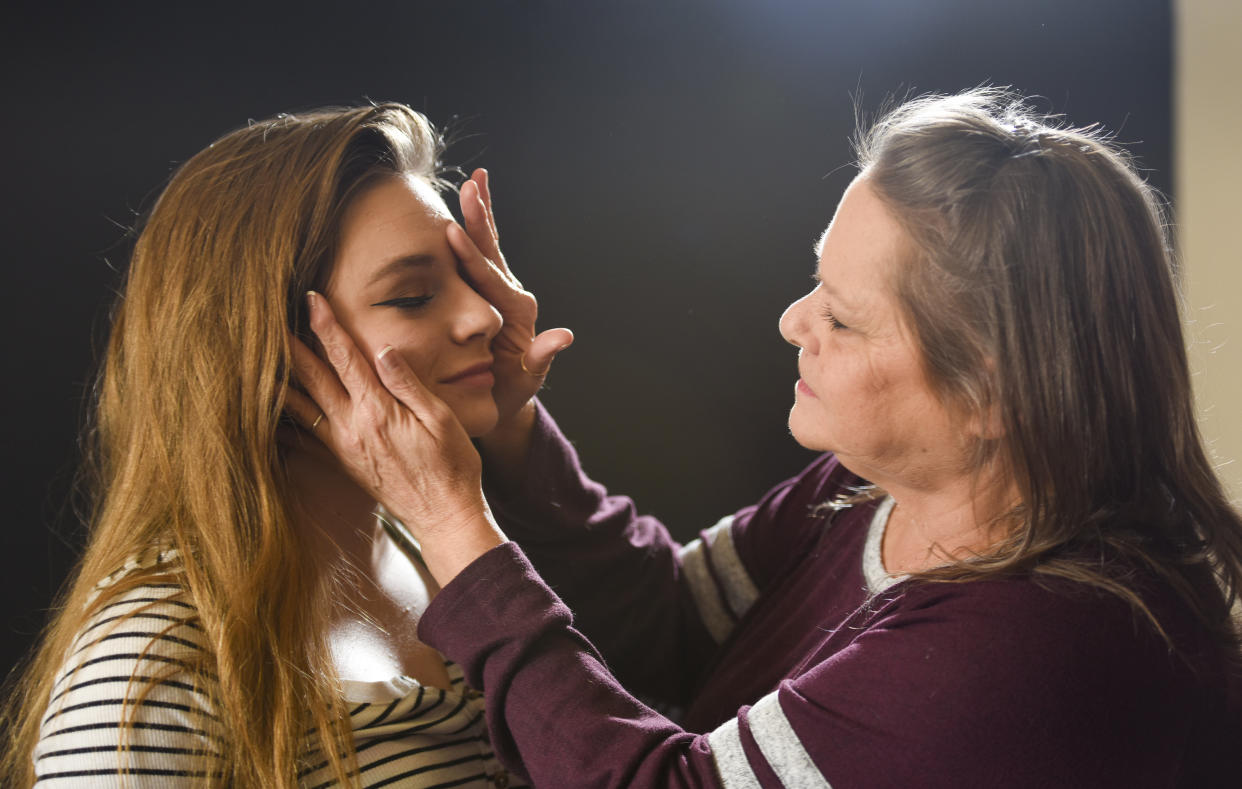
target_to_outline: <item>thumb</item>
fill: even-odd
[[[376,358],[376,366],[381,382],[391,395],[412,412],[419,421],[429,426],[442,417],[443,403],[425,387],[408,365],[402,355],[391,345],[381,350]]]
[[[568,329],[562,328],[548,330],[541,333],[534,339],[525,356],[526,367],[532,372],[541,376],[546,375],[555,356],[572,344],[574,340],[574,334]]]

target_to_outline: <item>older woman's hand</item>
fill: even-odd
[[[290,389],[287,409],[333,452],[349,475],[399,519],[421,543],[423,557],[436,580],[443,586],[476,557],[506,540],[495,523],[481,491],[481,460],[465,431],[448,406],[424,387],[399,353],[388,346],[376,356],[375,373],[346,331],[337,323],[329,303],[320,294],[308,294],[311,327],[321,343],[331,367],[293,336],[291,340],[296,376],[309,395]]]
[[[466,232],[453,223],[447,227],[448,240],[470,279],[481,295],[500,311],[503,318],[503,327],[492,343],[495,381],[493,393],[500,415],[501,428],[528,403],[543,383],[555,355],[569,346],[574,338],[569,329],[559,328],[534,334],[538,308],[534,295],[525,290],[509,268],[500,250],[486,171],[478,168],[463,185],[459,195]]]

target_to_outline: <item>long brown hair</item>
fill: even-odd
[[[210,647],[189,670],[197,687],[209,690],[222,733],[223,774],[207,780],[218,785],[296,787],[298,760],[306,757],[307,731],[317,731],[336,778],[344,784],[353,763],[352,743],[342,725],[345,715],[322,631],[332,585],[295,533],[290,490],[276,436],[290,382],[289,330],[305,332],[304,293],[327,284],[341,215],[351,196],[379,173],[411,173],[435,183],[442,141],[423,116],[398,103],[279,116],[227,134],[180,167],[155,203],[136,243],[96,387],[86,468],[93,501],[87,546],[34,658],[11,692],[5,721],[12,738],[4,758],[5,785],[29,785],[34,779],[31,756],[57,668],[82,625],[118,594],[159,577],[139,571],[91,599],[95,584],[152,545],[175,548],[181,557],[180,598],[192,605]]]
[[[1238,657],[1238,634],[1229,612],[1242,585],[1242,523],[1216,477],[1197,430],[1174,265],[1160,196],[1141,177],[1127,154],[1098,129],[1076,129],[1032,109],[1023,98],[1005,89],[983,88],[952,96],[925,96],[902,104],[859,133],[855,144],[862,172],[908,234],[913,248],[892,277],[895,293],[925,361],[926,377],[945,402],[960,413],[1000,419],[1000,437],[978,439],[976,465],[999,461],[1013,474],[1022,498],[1007,539],[986,555],[924,576],[948,580],[1024,571],[1081,581],[1119,594],[1164,631],[1130,580],[1100,561],[1101,554],[1125,557],[1170,584],[1198,620]]]

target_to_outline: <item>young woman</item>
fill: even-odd
[[[42,643],[11,699],[5,786],[323,786],[327,785],[494,786],[510,781],[484,736],[480,695],[464,684],[461,669],[418,640],[413,625],[437,589],[431,576],[382,535],[399,530],[314,438],[282,417],[290,394],[291,332],[306,335],[305,292],[324,292],[361,347],[372,351],[389,342],[474,436],[490,431],[499,419],[493,384],[500,315],[472,287],[444,235],[450,220],[437,172],[441,139],[422,116],[397,103],[278,116],[225,135],[180,167],[149,214],[135,246],[96,391],[90,455],[95,504],[87,547]],[[525,352],[532,337],[507,338]]]
[[[1051,122],[1002,90],[915,99],[861,135],[860,170],[817,246],[816,285],[781,317],[780,332],[798,351],[798,378],[788,425],[800,444],[829,453],[686,546],[588,478],[548,414],[532,402],[481,441],[481,459],[450,410],[395,353],[382,356],[375,378],[322,303],[310,319],[341,379],[301,353],[298,372],[328,416],[324,438],[359,480],[415,530],[441,591],[420,622],[420,634],[462,664],[470,681],[485,690],[494,743],[505,761],[543,787],[1237,787],[1242,747],[1239,632],[1230,610],[1242,585],[1242,523],[1220,488],[1197,433],[1172,265],[1157,201],[1120,150],[1098,135]],[[508,318],[509,284],[500,265],[480,289]],[[679,705],[686,713],[675,723],[636,700],[631,692]],[[486,202],[469,183],[462,193],[467,216],[486,213]],[[460,257],[481,258],[458,229],[448,229]],[[319,409],[298,401],[298,418],[309,423]],[[500,261],[493,233],[480,253]]]

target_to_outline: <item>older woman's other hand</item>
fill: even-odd
[[[535,326],[538,310],[534,295],[525,290],[509,268],[500,250],[486,171],[478,168],[461,188],[459,196],[466,230],[454,224],[447,226],[448,240],[474,286],[503,316],[503,327],[492,343],[496,381],[493,393],[500,415],[501,429],[527,404],[542,385],[555,355],[569,346],[574,340],[572,332],[564,328],[551,329],[536,335]]]
[[[311,327],[323,346],[330,366],[294,337],[291,341],[297,379],[310,396],[290,388],[287,409],[335,455],[349,475],[395,515],[421,543],[424,559],[436,580],[443,586],[471,561],[505,540],[494,521],[481,491],[481,460],[462,426],[447,405],[424,387],[402,357],[389,346],[378,353],[374,371],[345,330],[338,323],[326,298],[312,292],[308,297]]]

